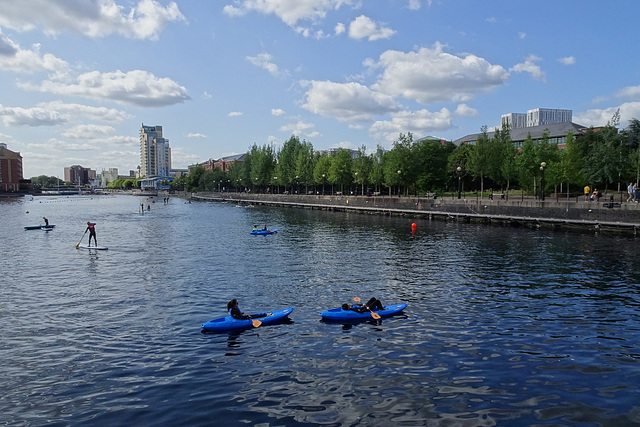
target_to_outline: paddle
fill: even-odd
[[[89,230],[87,229],[86,229],[82,237],[76,246],[76,248],[79,248],[79,246],[83,239],[86,234],[86,232]]]
[[[376,319],[376,320],[381,318],[381,316],[370,309],[367,305],[363,304],[361,305],[365,307],[371,312],[372,318]],[[356,302],[361,303],[361,299],[359,297],[355,297],[352,299]]]

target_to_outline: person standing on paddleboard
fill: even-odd
[[[90,247],[91,241],[92,236],[94,240],[94,244],[97,248],[97,240],[95,228],[96,223],[87,222],[87,229],[90,233],[89,238],[89,245]]]
[[[45,222],[45,227],[48,227],[49,225],[49,220],[45,217],[43,215],[43,219]]]

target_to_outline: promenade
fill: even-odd
[[[598,202],[583,201],[581,197],[572,199],[549,197],[544,201],[529,197],[512,197],[507,200],[496,197],[492,198],[462,197],[461,199],[449,197],[437,198],[403,196],[373,196],[266,194],[219,192],[193,193],[187,196],[194,200],[212,201],[259,205],[352,212],[364,214],[375,214],[450,221],[473,222],[505,226],[544,227],[550,228],[573,229],[594,232],[613,232],[637,235],[640,228],[640,204],[624,201],[623,195],[615,194],[612,202],[610,195],[603,196]]]

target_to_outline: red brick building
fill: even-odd
[[[28,181],[23,179],[23,168],[22,157],[18,151],[18,153],[7,149],[7,145],[3,143],[0,143],[0,192],[9,192],[26,191],[28,188]]]

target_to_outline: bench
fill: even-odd
[[[493,197],[497,197],[499,196],[501,200],[505,200],[505,194],[503,193],[492,193],[489,195],[489,199],[492,200],[495,198]]]

